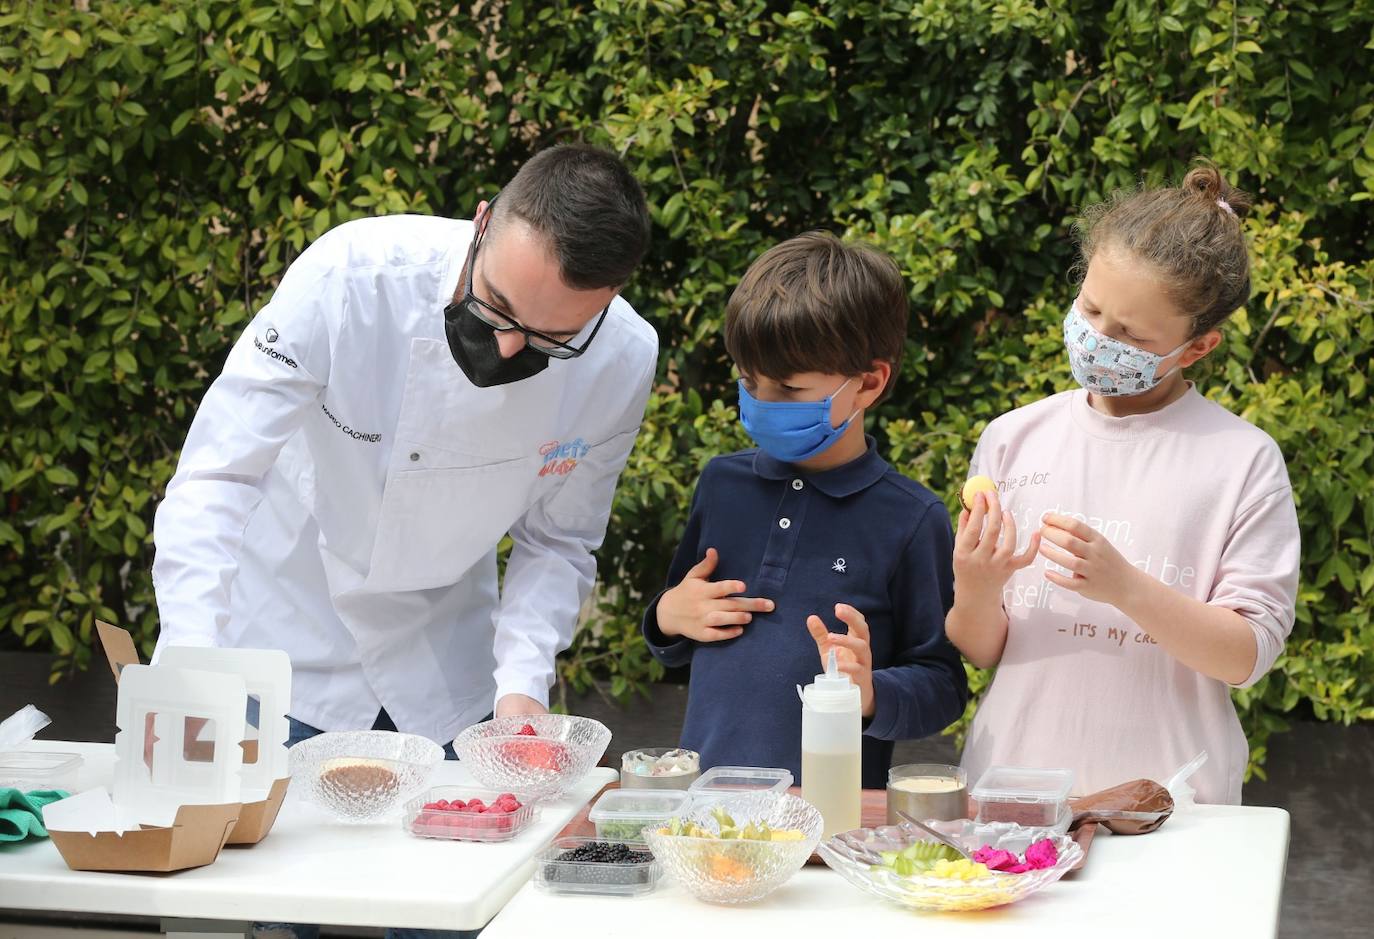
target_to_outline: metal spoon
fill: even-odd
[[[901,810],[897,809],[897,813],[901,818],[917,827],[931,836],[939,842],[955,850],[962,858],[972,861],[971,855],[955,841]]]

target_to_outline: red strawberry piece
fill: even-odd
[[[435,808],[442,810],[447,810],[450,806],[450,802],[444,799],[440,799],[435,804]]]
[[[466,807],[466,811],[471,813],[473,812],[480,813],[484,811],[486,807],[484,802],[480,799],[475,798],[467,802]]]
[[[527,744],[522,754],[524,763],[531,768],[559,772],[564,768],[567,757],[567,748],[561,743],[540,741]]]
[[[517,731],[517,735],[528,736],[538,736],[536,729],[531,724],[526,723]]]
[[[451,811],[461,812],[466,810],[467,804],[462,800],[454,800],[448,804],[447,809]]]

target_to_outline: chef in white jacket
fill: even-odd
[[[154,579],[162,627],[158,644],[283,648],[293,664],[293,740],[317,731],[393,727],[444,743],[484,716],[545,712],[558,652],[567,647],[596,570],[592,553],[603,539],[617,478],[632,448],[656,367],[657,335],[618,294],[648,247],[649,221],[641,188],[616,156],[588,146],[558,146],[534,156],[494,200],[478,204],[474,222],[412,215],[351,221],[323,235],[290,266],[271,300],[244,331],[203,399],[156,517]],[[496,548],[507,533],[513,542],[502,586],[498,586]]]

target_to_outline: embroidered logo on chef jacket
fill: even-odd
[[[845,558],[840,557],[835,559],[832,565],[832,571],[843,574],[847,572],[847,563]]]
[[[538,449],[543,462],[538,474],[541,477],[552,475],[566,476],[575,469],[579,461],[587,455],[592,448],[579,437],[574,440],[564,443],[555,440],[544,444]]]
[[[253,341],[255,348],[261,353],[268,357],[281,362],[294,369],[300,368],[294,359],[271,348],[255,335]],[[280,336],[274,328],[269,328],[266,333],[267,343],[274,343]]]

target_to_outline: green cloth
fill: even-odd
[[[45,790],[26,792],[13,788],[0,788],[0,843],[22,841],[31,837],[46,838],[48,834],[43,822],[42,810],[45,805],[66,798],[70,793],[58,790]]]

